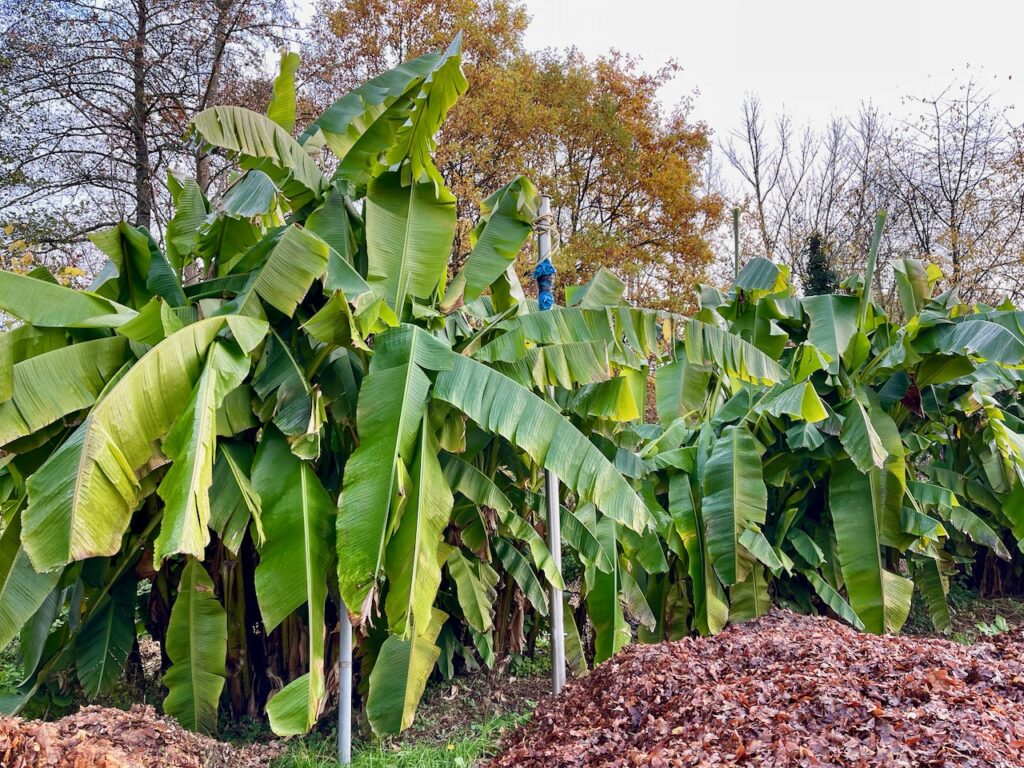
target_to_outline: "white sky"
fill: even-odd
[[[1024,22],[1024,3],[1019,0],[678,0],[525,0],[532,20],[526,39],[529,49],[575,46],[592,58],[614,48],[640,56],[649,71],[674,58],[684,70],[662,93],[668,105],[695,89],[700,90],[691,116],[706,121],[721,140],[737,125],[745,92],[759,93],[767,116],[785,107],[799,123],[823,124],[831,115],[853,115],[862,101],[870,99],[883,111],[903,116],[902,95],[933,95],[959,74],[973,73],[992,88],[999,103],[1024,106],[1024,50],[1020,41]]]

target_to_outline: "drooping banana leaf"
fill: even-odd
[[[789,375],[780,365],[747,341],[716,326],[690,319],[685,325],[685,338],[687,358],[690,363],[698,365],[715,365],[732,377],[755,384],[774,384],[787,380]]]
[[[110,590],[110,596],[99,610],[90,616],[75,639],[76,672],[85,694],[91,699],[108,692],[121,677],[136,638],[135,625],[135,606],[137,599],[137,581],[130,573]]]
[[[493,615],[497,594],[495,589],[498,579],[498,574],[484,562],[466,557],[458,548],[451,548],[447,558],[449,572],[456,585],[456,594],[466,622],[478,632],[488,632],[493,626]]]
[[[404,463],[402,470],[411,465],[430,389],[427,371],[452,364],[447,347],[421,329],[410,326],[402,326],[377,336],[369,373],[361,384],[357,415],[357,427],[360,437],[359,445],[346,464],[343,488],[339,499],[337,539],[340,589],[346,606],[355,616],[365,616],[382,570],[387,539],[393,523],[391,509],[398,487],[400,462]]]
[[[590,586],[586,594],[588,614],[595,630],[594,649],[594,663],[597,664],[611,657],[630,641],[631,631],[623,613],[620,597],[620,575],[616,539],[616,522],[608,517],[603,517],[597,521],[598,538],[607,558],[615,565],[609,574],[592,567],[590,573]]]
[[[216,733],[218,702],[225,683],[226,673],[227,623],[225,611],[215,596],[213,583],[200,561],[189,558],[181,577],[177,597],[172,608],[166,636],[166,649],[171,665],[162,679],[169,692],[163,703],[164,712],[174,717],[183,727],[211,735]]]
[[[210,540],[208,528],[211,518],[209,489],[212,483],[216,445],[217,411],[227,394],[239,386],[249,372],[250,360],[241,350],[216,341],[212,346],[191,398],[164,441],[163,452],[172,463],[157,491],[164,503],[161,530],[154,543],[154,565],[159,568],[165,558],[174,554],[188,554],[201,559]]]
[[[400,522],[386,549],[386,572],[389,588],[385,606],[390,631],[408,638],[414,629],[426,626],[431,621],[431,612],[441,580],[442,566],[448,555],[448,547],[442,542],[452,511],[453,497],[438,459],[439,446],[427,418],[420,425],[416,454],[412,461],[410,484],[403,492],[405,499]]]
[[[411,725],[428,679],[440,654],[440,648],[435,644],[447,615],[434,608],[429,625],[419,629],[413,637],[406,639],[393,635],[386,638],[370,674],[369,693],[366,703],[366,715],[374,732],[380,735],[398,733]]]
[[[262,513],[261,500],[251,483],[250,476],[254,452],[248,443],[221,441],[218,446],[218,457],[214,466],[212,481],[209,494],[211,514],[209,524],[232,553],[237,554],[251,519],[254,524],[253,539],[259,547],[265,542],[265,533],[262,526]]]
[[[0,445],[5,445],[19,438],[27,436],[68,415],[91,406],[109,381],[128,359],[128,342],[123,337],[113,336],[59,348],[27,359],[13,366],[13,397],[0,404]]]
[[[0,650],[6,648],[40,607],[57,585],[61,576],[60,570],[38,574],[33,568],[27,554],[21,544],[21,513],[15,513],[8,521],[0,540]]]
[[[439,372],[433,396],[456,407],[485,429],[496,432],[523,450],[536,461],[555,472],[566,486],[593,502],[601,512],[634,530],[642,530],[652,523],[651,513],[625,480],[592,443],[548,403],[527,389],[480,363],[460,355],[452,355],[451,369]]]
[[[762,474],[761,461],[756,442],[745,425],[729,425],[714,446],[704,474],[702,514],[706,527],[708,558],[724,584],[731,586],[744,579],[745,574],[741,562],[740,536],[747,527],[765,522],[767,506],[767,491]]]
[[[24,515],[23,542],[36,569],[53,570],[73,560],[117,553],[132,512],[140,501],[141,488],[135,472],[155,458],[153,444],[166,435],[187,405],[207,351],[216,337],[226,326],[244,352],[250,352],[268,330],[264,322],[238,317],[216,317],[190,324],[153,348],[121,378],[91,410],[86,420],[28,481],[29,503]]]
[[[909,613],[913,584],[910,580],[886,570],[883,561],[881,524],[872,499],[871,482],[868,476],[861,473],[851,461],[841,460],[833,468],[829,486],[829,505],[833,522],[841,571],[849,594],[850,604],[868,631],[876,633],[899,630]]]
[[[255,573],[255,590],[266,630],[270,632],[301,606],[306,605],[309,643],[308,654],[309,672],[292,681],[268,700],[267,709],[272,729],[280,736],[307,733],[316,723],[326,698],[324,661],[325,627],[324,614],[327,596],[327,582],[323,575],[331,573],[334,567],[332,540],[335,506],[314,472],[311,464],[296,457],[281,434],[268,426],[257,451],[252,470],[252,484],[261,499],[261,518],[266,537]]]

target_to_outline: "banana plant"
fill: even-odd
[[[457,206],[431,159],[440,122],[465,87],[457,38],[447,50],[415,59],[347,94],[294,138],[294,55],[285,56],[267,115],[220,105],[195,116],[192,136],[199,149],[220,154],[236,169],[225,191],[211,200],[187,178],[168,180],[177,209],[160,244],[152,233],[123,223],[92,238],[110,260],[87,291],[73,291],[41,276],[0,275],[0,306],[21,323],[0,337],[0,433],[3,444],[4,531],[0,547],[0,646],[21,638],[25,682],[3,702],[11,712],[79,690],[89,697],[110,691],[137,644],[134,605],[141,584],[148,590],[147,629],[165,649],[165,711],[190,728],[213,733],[222,704],[237,718],[263,712],[278,735],[305,734],[328,708],[333,629],[344,610],[357,625],[367,718],[378,733],[409,727],[426,683],[446,648],[469,627],[484,651],[493,645],[495,588],[508,583],[545,611],[543,581],[564,585],[536,526],[536,507],[508,479],[558,471],[570,494],[624,527],[644,532],[652,523],[648,507],[615,466],[534,383],[484,353],[497,325],[531,313],[513,269],[515,258],[532,232],[539,196],[528,180],[518,177],[485,200],[463,268],[449,279]],[[544,380],[568,367],[579,379],[580,351],[533,367]]]

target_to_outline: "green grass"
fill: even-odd
[[[510,729],[526,721],[530,715],[510,714],[492,718],[484,723],[472,725],[467,732],[455,735],[447,742],[432,744],[385,743],[356,745],[354,749],[352,768],[473,768],[482,759],[495,753],[500,738]],[[336,758],[337,745],[334,737],[309,737],[290,746],[287,752],[272,763],[272,768],[332,768],[338,765]]]

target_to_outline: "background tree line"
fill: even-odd
[[[725,164],[735,172],[739,182],[726,195],[742,207],[743,250],[750,255],[765,255],[789,266],[806,291],[827,293],[841,277],[850,274],[866,261],[875,211],[883,208],[890,214],[875,276],[895,307],[895,286],[880,282],[892,271],[884,267],[898,258],[923,258],[938,264],[945,276],[944,288],[956,286],[965,301],[1019,300],[1024,292],[1024,176],[1022,172],[1022,127],[1014,123],[1008,108],[999,106],[986,84],[970,79],[952,84],[934,96],[905,99],[906,117],[885,116],[866,103],[855,116],[833,119],[822,130],[798,129],[786,113],[769,118],[755,95],[746,98],[739,126],[719,142]]]
[[[582,283],[605,265],[627,282],[626,298],[650,306],[687,310],[693,283],[730,278],[732,245],[725,213],[732,204],[741,206],[744,256],[765,255],[788,265],[803,290],[824,290],[865,261],[875,210],[885,207],[891,215],[880,261],[909,257],[935,260],[967,300],[1019,299],[1024,286],[1022,130],[977,82],[960,83],[931,98],[908,100],[906,120],[882,115],[870,105],[819,130],[798,127],[789,115],[768,116],[756,97],[746,99],[737,129],[717,137],[693,115],[690,102],[664,106],[658,89],[681,72],[674,62],[650,72],[630,55],[613,52],[591,61],[575,49],[528,51],[523,40],[529,18],[520,0],[318,0],[307,23],[299,24],[291,0],[0,0],[0,84],[5,96],[0,118],[7,140],[0,152],[0,260],[5,268],[48,267],[62,278],[86,286],[97,262],[88,235],[123,219],[163,237],[178,172],[194,174],[203,192],[215,192],[230,180],[231,166],[207,159],[183,137],[188,118],[214,103],[256,107],[267,102],[277,48],[299,49],[298,96],[307,115],[317,114],[347,90],[408,58],[447,43],[458,29],[464,32],[465,70],[472,87],[445,124],[438,166],[460,203],[460,221],[471,221],[484,191],[521,172],[552,194],[557,238],[556,266]],[[468,223],[457,235],[455,268],[469,249]]]

